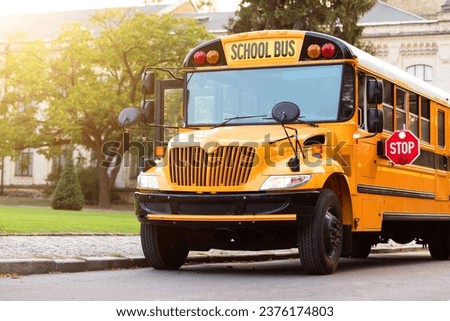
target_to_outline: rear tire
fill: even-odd
[[[148,224],[141,224],[141,242],[144,255],[148,263],[155,269],[162,269],[175,270],[182,266],[186,261],[189,251],[188,242],[183,238],[183,234],[180,229],[160,226],[156,226]]]
[[[336,270],[343,246],[343,230],[341,209],[340,202],[333,190],[323,189],[320,194],[314,209],[311,222],[299,225],[298,236],[298,245],[300,260],[305,270],[310,274],[320,275],[331,274]]]

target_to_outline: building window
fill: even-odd
[[[31,149],[27,149],[23,151],[19,154],[19,155],[15,162],[15,176],[32,176],[33,174],[32,170],[33,166],[33,152]]]
[[[407,72],[427,82],[432,82],[433,79],[432,74],[432,70],[433,72],[432,66],[428,65],[421,64],[417,64],[417,65],[408,66],[406,69]]]

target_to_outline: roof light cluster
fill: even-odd
[[[311,44],[307,49],[307,54],[309,58],[314,60],[317,59],[321,58],[330,59],[334,57],[336,53],[336,49],[334,45],[331,43],[327,43],[321,46],[317,44]]]
[[[220,57],[219,53],[215,50],[209,50],[206,54],[204,51],[200,50],[196,52],[195,53],[193,57],[193,58],[195,65],[200,66],[205,64],[206,63],[211,64],[209,65],[214,65],[218,63]]]

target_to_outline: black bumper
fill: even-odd
[[[264,192],[248,193],[199,194],[189,193],[147,193],[135,192],[135,211],[139,221],[149,223],[148,215],[157,214],[169,214],[178,216],[201,215],[215,216],[252,215],[266,215],[295,214],[304,221],[311,216],[320,191],[310,191],[306,192],[284,193],[268,193]],[[184,225],[188,224],[184,221]]]

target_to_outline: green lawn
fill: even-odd
[[[79,211],[72,211],[56,210],[46,207],[33,206],[29,207],[23,206],[6,206],[0,205],[0,235],[11,234],[57,234],[74,233],[88,234],[97,233],[114,234],[118,233],[131,234],[139,234],[139,224],[133,212],[131,211],[109,211],[90,209]]]

